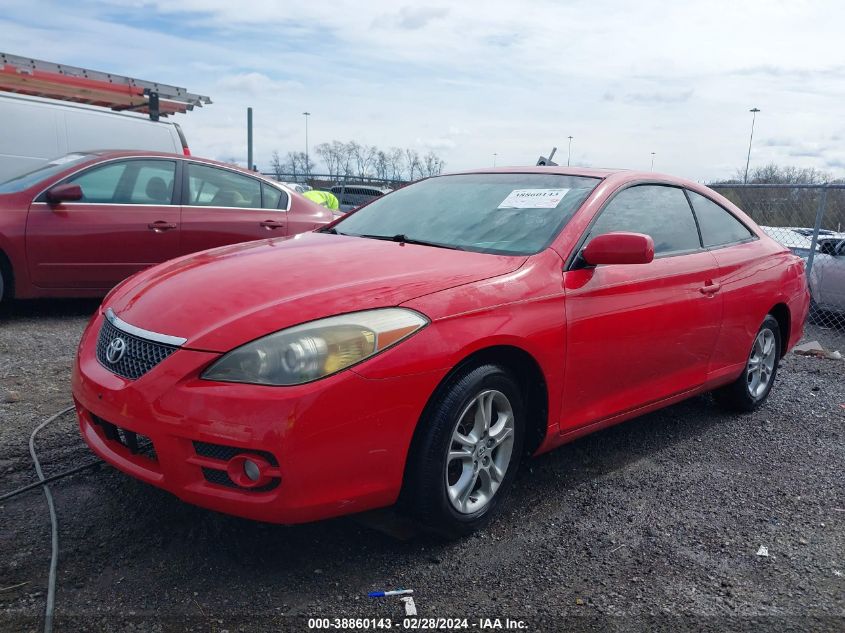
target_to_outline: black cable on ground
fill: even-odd
[[[98,465],[103,461],[97,458],[89,461],[81,465],[45,478],[45,479],[32,483],[4,494],[0,495],[0,502],[1,502],[33,489],[37,488],[45,484],[77,473]]]
[[[48,580],[48,587],[44,629],[44,633],[52,633],[53,618],[55,599],[56,576],[58,556],[58,525],[53,498],[42,471],[41,466],[35,451],[35,437],[40,430],[56,419],[73,410],[73,406],[66,408],[51,416],[34,429],[29,439],[29,449],[39,480],[43,487],[49,510],[51,522],[51,538],[52,542],[51,557]]]

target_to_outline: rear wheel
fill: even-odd
[[[781,335],[777,320],[771,315],[767,315],[756,336],[743,373],[736,381],[715,391],[714,395],[719,403],[733,410],[749,412],[758,408],[769,395],[776,377],[781,347]]]
[[[439,394],[420,423],[423,427],[415,447],[403,497],[404,508],[430,529],[446,536],[453,537],[471,533],[486,524],[494,515],[513,480],[521,458],[524,429],[524,416],[522,396],[517,384],[506,370],[494,365],[483,365],[460,374]]]

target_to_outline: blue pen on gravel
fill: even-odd
[[[383,591],[376,591],[368,593],[368,597],[372,598],[393,596],[409,594],[413,593],[413,589],[397,589],[399,590]]]

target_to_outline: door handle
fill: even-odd
[[[279,221],[271,220],[266,220],[261,222],[260,221],[260,226],[264,227],[265,229],[272,230],[279,228],[284,228],[284,223]]]
[[[162,232],[178,228],[176,224],[160,220],[148,224],[148,229],[152,230],[155,232]]]
[[[702,294],[710,296],[714,294],[720,290],[722,284],[714,283],[709,283],[699,289]]]

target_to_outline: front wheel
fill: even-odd
[[[781,346],[781,334],[777,320],[771,315],[767,315],[756,336],[743,373],[736,381],[715,391],[714,396],[721,405],[733,410],[747,412],[757,409],[767,398],[772,388],[777,372]]]
[[[482,527],[491,519],[512,482],[520,462],[525,424],[522,396],[519,387],[507,371],[495,365],[484,365],[459,374],[437,395],[420,422],[422,426],[412,455],[403,501],[404,508],[430,529],[449,537],[466,535]]]

